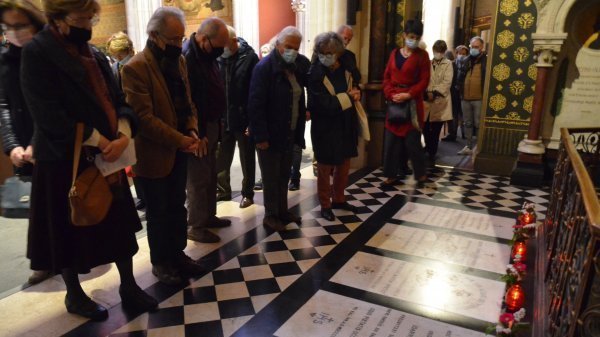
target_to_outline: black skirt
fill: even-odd
[[[99,224],[87,227],[76,227],[71,224],[68,195],[71,184],[72,163],[68,162],[42,162],[38,161],[34,167],[32,181],[30,220],[28,238],[27,256],[31,261],[31,270],[46,270],[58,273],[65,268],[71,268],[80,273],[87,273],[96,266],[131,258],[138,250],[135,233],[142,228],[131,194],[124,171],[121,172],[121,182],[111,185],[113,201],[107,217]]]

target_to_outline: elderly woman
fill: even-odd
[[[340,62],[340,57],[344,52],[344,45],[340,36],[334,32],[329,32],[318,35],[315,39],[314,52],[317,56],[314,60],[309,73],[308,96],[308,108],[311,112],[312,122],[311,130],[312,142],[317,163],[318,176],[317,174],[318,193],[321,209],[321,216],[332,222],[335,218],[331,208],[356,211],[356,207],[346,202],[344,192],[347,183],[350,163],[350,157],[357,157],[358,131],[358,121],[353,102],[360,100],[360,91],[352,86],[352,76],[349,70],[344,68]],[[333,173],[333,187],[330,183],[330,177]]]
[[[106,45],[108,54],[116,61],[112,66],[112,69],[115,76],[119,83],[121,78],[120,71],[125,64],[129,61],[134,54],[133,42],[130,39],[127,34],[123,32],[119,32],[112,35],[109,39]]]
[[[411,121],[397,124],[389,120],[389,115],[386,114],[384,148],[384,175],[387,179],[382,184],[387,186],[399,183],[398,175],[400,163],[405,162],[410,157],[412,164],[415,178],[418,185],[423,185],[426,180],[425,160],[421,143],[421,133],[424,123],[424,112],[423,95],[429,83],[431,67],[428,54],[425,50],[419,48],[419,41],[423,33],[423,26],[420,21],[408,20],[403,35],[406,46],[394,49],[391,53],[384,73],[383,86],[384,95],[388,102],[400,103],[409,101],[413,116]]]
[[[14,168],[14,173],[27,180],[31,178],[33,167],[33,148],[32,144],[33,128],[33,121],[25,103],[21,89],[20,80],[21,50],[23,46],[31,41],[34,35],[43,28],[46,20],[42,12],[38,9],[28,0],[5,0],[0,2],[0,26],[5,33],[10,45],[0,51],[0,130],[4,152],[10,158]],[[28,282],[33,284],[43,281],[51,274],[45,270],[37,270],[29,277]]]
[[[44,5],[49,24],[23,49],[21,78],[24,96],[36,126],[36,135],[34,142],[36,164],[33,173],[32,205],[27,255],[34,270],[49,270],[62,274],[66,287],[65,303],[67,311],[96,321],[106,319],[108,311],[86,295],[79,282],[78,273],[87,273],[94,267],[115,261],[122,281],[119,290],[124,308],[139,311],[153,310],[158,302],[139,288],[133,276],[132,257],[138,250],[135,234],[141,227],[124,171],[119,171],[106,177],[114,197],[108,215],[98,224],[88,227],[75,227],[70,221],[68,195],[71,184],[73,161],[78,159],[80,171],[93,164],[87,158],[98,154],[103,161],[112,162],[119,159],[130,142],[135,119],[133,112],[125,103],[105,56],[88,44],[92,34],[92,27],[97,23],[100,7],[97,0],[45,0]],[[73,158],[76,123],[83,123],[83,158]]]
[[[426,120],[423,131],[425,142],[425,149],[429,157],[429,165],[435,166],[435,157],[437,153],[440,133],[443,125],[446,121],[451,121],[453,117],[452,108],[452,104],[451,89],[453,77],[453,63],[443,56],[448,48],[444,40],[439,40],[434,43],[433,47],[434,57],[432,61],[431,76],[426,95],[426,99],[428,103],[426,110]]]
[[[262,176],[265,211],[264,225],[278,231],[283,230],[288,223],[293,222],[300,223],[301,219],[288,211],[287,202],[288,180],[291,168],[294,144],[304,147],[304,136],[306,109],[304,95],[308,70],[310,63],[305,56],[297,54],[302,40],[302,34],[294,27],[288,26],[281,31],[277,36],[274,50],[260,61],[256,66],[252,75],[248,104],[249,130],[258,150],[258,158]]]

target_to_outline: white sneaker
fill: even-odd
[[[458,155],[471,155],[473,153],[472,149],[471,149],[467,146],[466,145],[463,149],[457,152]]]

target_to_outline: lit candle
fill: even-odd
[[[507,311],[511,312],[515,312],[522,308],[525,301],[525,295],[523,289],[519,284],[515,284],[509,288],[506,294],[505,298],[505,302],[507,307]]]
[[[535,222],[536,218],[536,217],[535,213],[526,211],[523,215],[523,224],[526,225]]]
[[[526,257],[527,247],[526,243],[523,241],[518,241],[514,243],[512,251],[512,258],[515,259],[519,254],[519,260],[521,261],[525,261]]]

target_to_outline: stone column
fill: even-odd
[[[519,153],[517,164],[511,175],[511,184],[526,186],[541,186],[543,179],[544,170],[542,164],[545,151],[545,147],[540,138],[540,134],[541,122],[544,110],[548,79],[553,63],[556,59],[556,55],[560,50],[563,40],[557,36],[555,39],[549,40],[547,36],[543,39],[533,33],[534,45],[534,50],[536,57],[537,75],[533,103],[528,132],[524,140],[520,142],[517,149]]]
[[[306,24],[306,0],[292,0],[291,5],[292,9],[296,15],[296,26],[301,33],[303,37],[300,49],[300,53],[306,56],[310,59],[310,53],[307,53],[310,49],[307,42],[308,36],[308,32]]]

